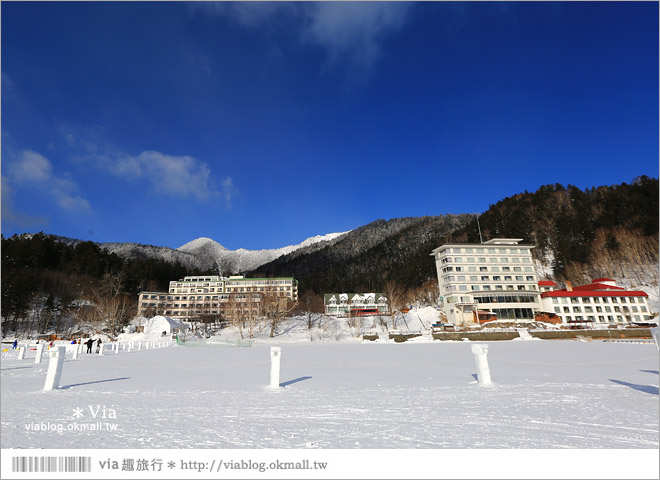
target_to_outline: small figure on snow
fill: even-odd
[[[96,353],[99,353],[101,348],[102,348],[102,341],[100,337],[97,341],[97,346]]]
[[[92,348],[94,341],[93,339],[89,338],[85,343],[87,347],[87,353],[92,353]]]
[[[52,341],[49,343],[49,347],[48,347],[49,349],[54,346],[54,341]]]
[[[17,349],[17,347],[18,343],[16,339],[15,339],[12,345],[12,349]]]

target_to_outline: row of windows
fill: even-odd
[[[451,253],[470,253],[484,254],[482,253],[491,254],[530,254],[530,248],[491,248],[493,247],[485,248],[469,248],[446,248],[440,251],[437,255],[443,255]]]
[[[570,301],[567,297],[552,297],[552,303],[556,304],[560,303],[565,304],[572,303],[570,304],[591,303],[597,304],[601,303],[605,304],[610,303],[639,303],[641,304],[645,302],[645,297],[638,297],[570,297]]]
[[[450,273],[454,272],[458,273],[465,272],[471,273],[476,272],[484,273],[485,272],[499,273],[516,272],[521,272],[532,273],[533,271],[532,267],[510,267],[506,266],[502,267],[493,266],[489,267],[485,266],[478,267],[474,266],[465,267],[459,266],[447,266],[442,269],[442,273]]]
[[[623,316],[619,315],[609,315],[605,316],[601,315],[597,316],[584,316],[579,315],[575,316],[565,316],[563,320],[570,321],[582,321],[595,322],[597,317],[597,322],[605,322],[614,323],[615,321],[621,323],[626,320]],[[647,320],[651,317],[643,315],[634,315],[634,321],[640,321]]]
[[[441,260],[441,263],[509,263],[531,263],[531,257],[521,257],[523,258],[515,257],[511,258],[505,257],[489,257],[487,260],[486,257],[446,257]]]
[[[486,275],[478,276],[467,276],[460,275],[458,276],[447,276],[443,278],[443,283],[463,282],[467,281],[474,282],[489,282],[512,281],[514,280],[514,276],[510,276],[508,275],[504,276],[496,275],[490,276]],[[534,282],[536,277],[532,276],[528,276],[516,275],[515,278],[515,281],[523,281]]]
[[[535,296],[529,295],[501,295],[493,296],[487,295],[483,296],[475,296],[474,299],[477,303],[535,303]]]
[[[535,319],[533,309],[529,308],[503,308],[501,309],[491,309],[492,312],[496,314],[498,320],[508,320],[523,319],[531,320]]]
[[[447,293],[455,292],[478,291],[490,291],[492,290],[497,291],[508,290],[506,291],[516,290],[521,291],[525,290],[532,291],[538,290],[536,284],[530,285],[514,285],[508,284],[506,285],[493,285],[495,286],[487,285],[450,285],[444,289]]]
[[[578,306],[570,307],[554,307],[554,311],[557,313],[582,313],[584,310],[584,313],[594,313],[594,311],[598,313],[605,312],[620,312],[629,313],[648,312],[647,307],[643,305],[639,307],[635,306],[631,306],[630,308],[626,306],[620,307],[616,305],[612,307],[608,305],[603,307],[599,306],[591,307],[593,306],[586,306],[582,307]]]

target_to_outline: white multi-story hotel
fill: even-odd
[[[298,301],[298,288],[297,281],[292,277],[266,278],[246,278],[242,276],[223,277],[219,276],[187,276],[182,279],[170,282],[169,292],[139,292],[138,315],[149,316],[156,314],[160,314],[183,320],[188,320],[204,315],[222,315],[230,301],[237,301],[257,308],[262,302],[263,296],[285,297],[292,301]]]
[[[540,293],[538,289],[538,279],[533,266],[531,251],[535,246],[518,244],[524,239],[496,238],[480,244],[446,244],[435,249],[431,254],[435,259],[440,292],[448,322],[461,326],[476,323],[482,320],[492,320],[494,316],[499,320],[534,320],[536,312],[540,311],[541,307]]]
[[[607,278],[594,279],[590,285],[572,287],[567,281],[567,288],[559,289],[555,283],[550,281],[540,282],[545,291],[541,295],[543,310],[549,312],[553,312],[561,318],[563,323],[578,323],[589,322],[595,325],[602,324],[614,324],[643,323],[651,320],[648,304],[648,294],[642,291],[632,291],[617,286],[614,280]]]

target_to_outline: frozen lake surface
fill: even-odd
[[[248,348],[210,346],[192,348],[180,346],[103,355],[85,354],[78,360],[66,359],[59,391],[42,392],[48,359],[35,366],[33,358],[18,361],[10,351],[2,360],[2,448],[189,448],[456,449],[657,449],[659,445],[658,372],[658,351],[655,345],[567,341],[520,341],[490,342],[488,356],[493,386],[479,386],[470,342],[423,342],[396,344],[388,342],[337,342],[293,343],[265,341]],[[282,346],[281,389],[269,389],[270,345]]]

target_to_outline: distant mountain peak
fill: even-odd
[[[177,248],[176,250],[187,252],[198,250],[202,248],[211,248],[223,250],[229,250],[219,243],[212,239],[207,237],[200,237],[185,244]]]

